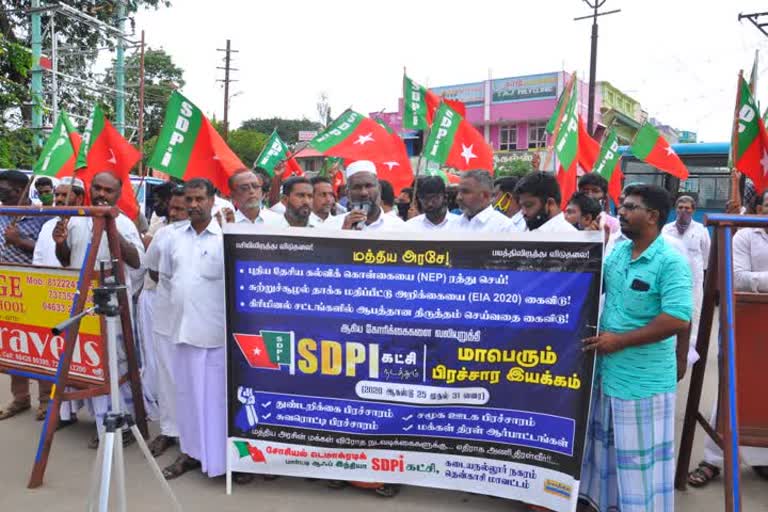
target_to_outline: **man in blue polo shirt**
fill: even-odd
[[[668,512],[674,509],[674,465],[675,391],[679,374],[685,371],[686,360],[679,361],[676,352],[676,335],[687,329],[692,313],[692,281],[690,268],[685,259],[660,236],[671,207],[670,195],[659,186],[642,184],[627,187],[625,200],[619,209],[620,228],[629,240],[619,243],[604,262],[605,304],[601,318],[599,335],[584,340],[584,350],[598,353],[597,368],[588,435],[581,476],[581,497],[598,510],[620,510],[624,512]]]

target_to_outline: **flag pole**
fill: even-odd
[[[575,86],[576,72],[574,71],[571,76],[563,94],[565,95],[561,104],[561,109],[558,115],[552,135],[553,141],[556,141],[561,126],[562,120],[567,104],[573,93],[573,89]],[[554,151],[554,145],[548,149],[543,168],[547,169],[552,159]]]
[[[740,174],[735,166],[736,162],[738,138],[738,127],[739,109],[741,102],[741,86],[743,79],[743,70],[740,70],[738,75],[736,99],[734,110],[734,116],[732,128],[730,157],[731,173],[731,186],[730,199],[732,208],[741,208],[741,199],[739,191],[740,179]],[[760,113],[755,114],[759,116]]]

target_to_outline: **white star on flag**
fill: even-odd
[[[372,132],[365,135],[360,135],[356,141],[353,143],[363,145],[368,142],[373,142],[374,140],[372,133]]]
[[[400,165],[399,164],[399,163],[395,161],[390,161],[386,162],[383,162],[383,165],[386,165],[390,171],[395,167]]]
[[[463,143],[462,146],[462,150],[461,155],[465,160],[465,161],[468,166],[470,159],[478,157],[472,151],[473,147],[473,143],[466,147]]]
[[[261,355],[261,350],[258,348],[254,348],[253,351],[254,355],[258,356]]]
[[[764,147],[763,149],[763,153],[762,157],[760,161],[763,171],[764,176],[768,174],[768,151],[767,153]]]
[[[668,156],[669,156],[675,153],[674,152],[670,145],[665,148],[665,150]]]
[[[110,158],[108,160],[109,163],[116,164],[116,157],[112,149],[110,149],[112,148],[108,149],[110,154]]]

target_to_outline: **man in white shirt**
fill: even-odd
[[[685,195],[678,198],[676,204],[677,217],[675,222],[666,224],[662,230],[662,234],[680,241],[686,250],[685,254],[691,268],[693,279],[693,312],[691,322],[691,329],[688,359],[688,366],[692,365],[700,358],[695,347],[702,304],[704,276],[707,269],[710,249],[710,237],[707,228],[692,218],[696,208],[695,200],[690,196]]]
[[[49,220],[41,227],[40,234],[36,243],[33,255],[33,265],[39,266],[60,267],[61,264],[56,256],[56,245],[53,239],[53,231],[60,219],[56,217]],[[76,178],[66,177],[61,179],[60,183],[54,190],[54,205],[60,207],[65,205],[68,197],[69,199],[69,206],[79,206],[83,204],[85,195],[84,184],[82,180]]]
[[[460,216],[448,212],[446,193],[446,185],[442,178],[438,176],[427,176],[419,179],[417,187],[416,197],[419,202],[424,213],[411,219],[406,222],[406,226],[409,230],[418,231],[428,231],[449,230],[454,229],[457,222]]]
[[[81,268],[85,260],[86,252],[92,238],[93,219],[89,217],[74,217],[59,220],[54,228],[52,236],[56,244],[56,255],[63,267]],[[140,286],[143,275],[142,259],[144,255],[144,246],[139,233],[133,221],[121,212],[115,220],[117,229],[121,255],[125,264],[127,293],[129,300],[129,310],[133,318],[132,291]],[[95,206],[116,206],[122,190],[122,181],[109,171],[95,174],[90,186],[91,203]],[[103,395],[86,401],[95,419],[99,435],[104,431],[103,421],[110,408],[109,396]],[[100,271],[101,262],[105,262],[105,268],[111,271],[112,258],[105,233],[98,248],[94,270]],[[122,375],[126,372],[127,366],[121,333],[118,333],[118,365]],[[127,381],[119,390],[128,411],[133,412],[133,398]],[[89,442],[89,448],[97,448],[99,443],[98,435]],[[123,435],[127,443],[132,439],[129,435]]]
[[[154,402],[146,408],[153,411],[154,415],[152,419],[160,423],[160,434],[148,445],[153,456],[158,456],[175,444],[178,433],[176,422],[175,386],[172,368],[173,362],[173,343],[171,339],[171,333],[175,324],[171,302],[169,277],[164,258],[170,250],[169,243],[175,230],[188,218],[184,193],[182,186],[171,189],[171,196],[165,208],[164,225],[156,231],[147,250],[144,263],[148,273],[139,301],[139,310],[141,331],[144,348],[144,364],[142,378],[145,401]]]
[[[733,266],[735,290],[741,292],[768,293],[768,231],[764,228],[740,228],[733,238]],[[706,436],[704,446],[704,460],[688,475],[688,483],[694,487],[703,487],[720,474],[723,463],[723,452],[710,437]],[[752,466],[755,472],[764,479],[768,479],[768,448],[739,446],[739,455],[747,465]],[[758,209],[762,203],[762,215],[768,215],[768,190],[762,194],[762,202],[758,201]],[[714,427],[716,419],[717,403],[714,402],[709,424]]]
[[[573,232],[577,229],[566,220],[560,208],[561,200],[561,193],[559,185],[554,175],[544,172],[536,171],[528,174],[519,180],[516,189],[522,211],[529,231],[550,232]]]
[[[405,223],[398,217],[384,214],[380,206],[380,187],[374,162],[365,160],[360,160],[351,163],[346,169],[347,185],[350,212],[343,216],[336,216],[326,221],[323,227],[329,229],[394,231],[402,229]]]
[[[282,186],[282,201],[287,208],[281,221],[281,227],[315,227],[311,220],[311,208],[313,200],[313,187],[309,179],[304,177],[291,177],[284,182]]]
[[[229,179],[229,185],[232,197],[237,210],[233,211],[228,209],[222,211],[222,217],[228,222],[242,224],[267,225],[276,226],[282,223],[281,216],[263,207],[263,199],[265,191],[265,175],[246,170],[232,175]]]
[[[322,176],[316,176],[311,179],[313,190],[313,198],[311,218],[310,222],[315,226],[319,226],[332,217],[331,210],[334,206],[335,200],[332,183],[329,178]]]
[[[514,231],[514,226],[508,217],[494,209],[491,203],[493,192],[493,182],[489,172],[481,170],[473,170],[464,173],[458,188],[457,202],[463,213],[456,224],[456,229],[463,231],[488,232],[509,232]]]
[[[519,178],[515,176],[506,176],[494,180],[494,194],[493,203],[495,208],[500,212],[510,218],[513,225],[513,231],[522,232],[527,230],[526,226],[515,191],[516,186]]]
[[[224,474],[226,465],[225,334],[225,296],[223,242],[221,226],[211,215],[214,198],[214,187],[208,179],[196,178],[185,183],[184,189],[189,221],[174,231],[169,242],[171,302],[176,323],[173,336],[175,342],[173,371],[176,383],[177,422],[181,455],[162,471],[167,479],[175,478],[192,469],[201,468],[210,478]]]

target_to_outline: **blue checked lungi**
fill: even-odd
[[[672,512],[674,508],[674,478],[675,466],[674,445],[675,423],[675,392],[664,393],[637,400],[624,400],[604,395],[597,381],[592,398],[591,414],[581,474],[580,498],[585,499],[600,512]]]

